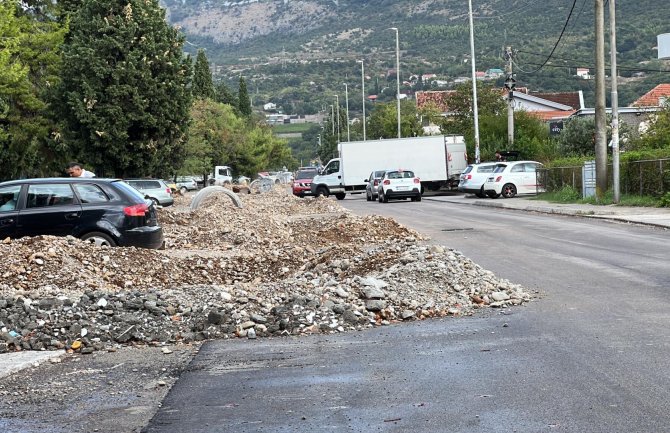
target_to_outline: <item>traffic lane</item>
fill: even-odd
[[[531,287],[542,287],[547,281],[547,272],[558,270],[557,276],[558,283],[573,278],[580,282],[592,276],[604,273],[626,284],[641,284],[657,290],[658,295],[665,296],[669,280],[667,258],[670,252],[668,231],[653,227],[633,225],[610,221],[563,215],[535,213],[524,211],[466,205],[429,199],[416,203],[402,201],[377,205],[353,198],[339,202],[359,215],[385,215],[430,237],[432,241],[460,251],[477,263],[501,276]]]
[[[663,431],[668,421],[668,394],[660,387],[646,389],[632,379],[622,382],[601,364],[585,363],[581,355],[601,342],[584,340],[578,346],[565,344],[557,335],[541,326],[542,315],[531,306],[485,314],[481,317],[451,318],[396,325],[353,334],[256,340],[218,341],[207,343],[173,388],[146,432],[374,432],[537,432],[544,431],[601,432]],[[621,354],[613,350],[604,362],[614,369]]]

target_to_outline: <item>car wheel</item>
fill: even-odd
[[[484,188],[483,185],[478,193],[475,193],[475,196],[479,198],[484,198],[486,197],[486,193],[484,192]]]
[[[381,203],[383,202],[382,197],[382,193],[380,190],[377,195],[377,200],[380,204]]]
[[[318,187],[315,192],[315,194],[317,197],[322,196],[327,197],[329,196],[327,188],[323,187]]]
[[[421,195],[417,195],[414,199],[413,197],[413,201],[420,202],[422,201],[422,197]]]
[[[369,192],[366,192],[366,200],[368,201],[372,201],[372,198]]]
[[[517,191],[515,185],[508,183],[503,186],[501,193],[504,198],[513,198],[517,193]]]
[[[104,233],[100,232],[89,232],[82,236],[81,239],[97,246],[100,247],[104,246],[113,247],[117,246],[117,244],[112,237]]]
[[[334,196],[336,196],[337,200],[344,200],[344,199],[346,195],[346,193],[338,193]]]
[[[182,186],[179,190],[180,194],[185,195],[187,193],[188,189],[184,186]]]
[[[501,195],[499,194],[494,193],[496,192],[491,191],[486,193],[488,197],[494,199],[499,197]]]
[[[389,200],[386,194],[380,194],[380,200],[384,203],[388,203]]]

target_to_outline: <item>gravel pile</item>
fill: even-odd
[[[98,248],[74,238],[38,237],[1,241],[0,250],[3,262],[0,281],[0,351],[57,349],[64,348],[83,353],[131,344],[154,344],[188,342],[216,338],[252,338],[285,335],[344,332],[403,321],[450,315],[471,315],[477,308],[519,305],[532,299],[521,287],[493,275],[454,250],[427,243],[428,239],[388,218],[377,216],[359,217],[343,209],[333,199],[317,198],[299,199],[279,187],[269,193],[242,195],[243,208],[235,208],[228,197],[212,197],[194,213],[187,208],[191,197],[178,198],[175,206],[160,210],[159,218],[165,229],[166,249],[161,251],[130,248]]]

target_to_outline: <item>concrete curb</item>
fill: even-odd
[[[42,363],[52,359],[56,359],[61,360],[67,353],[64,351],[26,351],[6,353],[0,355],[0,379],[27,368],[39,366]]]

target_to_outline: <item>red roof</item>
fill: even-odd
[[[548,121],[552,120],[565,119],[569,118],[572,114],[576,112],[576,110],[565,111],[561,110],[552,110],[550,111],[527,111],[526,113],[531,116],[535,117],[543,121]]]
[[[539,92],[528,92],[529,95],[544,99],[561,104],[566,105],[574,109],[574,110],[578,110],[582,108],[581,106],[580,93],[578,92],[553,92],[549,93]]]
[[[427,104],[434,104],[441,112],[445,113],[450,111],[447,102],[449,96],[455,93],[455,90],[451,90],[447,91],[419,91],[415,93],[417,109],[423,109]]]
[[[670,84],[659,84],[653,89],[635,101],[631,106],[646,107],[657,107],[663,105],[660,100],[660,98],[670,98]]]

